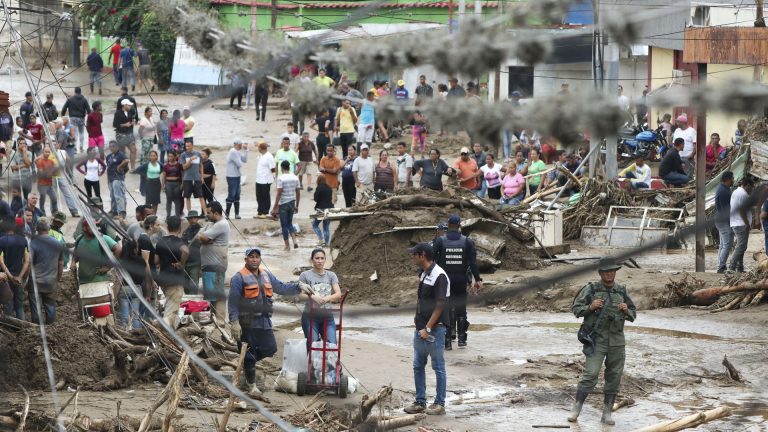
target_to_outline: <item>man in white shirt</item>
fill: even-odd
[[[276,169],[276,164],[273,156],[268,150],[268,145],[263,138],[258,143],[258,151],[260,154],[257,164],[256,179],[257,218],[267,218],[271,207],[271,200],[270,191]]]
[[[287,128],[286,132],[281,135],[281,140],[286,137],[289,139],[291,147],[294,151],[298,152],[298,144],[301,139],[300,135],[295,132],[295,127],[293,122],[287,122]]]
[[[686,114],[682,114],[676,118],[676,122],[678,127],[673,134],[672,142],[677,138],[682,138],[685,140],[683,149],[680,153],[680,156],[685,168],[686,173],[689,177],[693,178],[693,172],[695,152],[697,142],[697,135],[695,129],[688,126],[688,119]]]
[[[645,163],[643,156],[638,154],[636,157],[636,162],[629,166],[619,173],[619,177],[624,177],[630,179],[630,184],[633,189],[649,189],[652,177],[651,167]]]
[[[412,187],[411,179],[413,164],[413,159],[406,151],[406,142],[398,142],[397,149],[398,155],[396,161],[397,161],[398,183],[398,190]]]
[[[742,180],[739,188],[736,189],[731,196],[730,207],[730,226],[733,232],[736,241],[732,257],[728,267],[728,271],[744,272],[743,258],[747,248],[750,228],[752,223],[752,206],[750,200],[750,195],[753,189],[754,181],[748,177]]]
[[[355,180],[357,194],[356,201],[357,203],[361,203],[364,192],[373,190],[373,184],[374,162],[369,156],[369,149],[368,145],[364,144],[361,147],[361,153],[360,157],[356,158],[353,164],[352,172]]]
[[[629,112],[630,108],[630,101],[628,97],[624,95],[623,94],[623,86],[619,85],[618,88],[618,92],[617,103],[619,107],[622,111]]]

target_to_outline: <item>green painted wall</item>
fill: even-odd
[[[340,24],[361,8],[329,9],[319,9],[305,7],[297,9],[278,10],[277,27],[303,27],[307,29],[321,29]],[[369,16],[354,22],[361,23],[393,24],[410,23],[432,23],[447,24],[449,19],[448,8],[407,7],[409,8],[380,8],[374,11]],[[224,27],[238,27],[249,30],[251,25],[251,6],[221,5],[216,7],[219,12],[219,19]],[[257,25],[259,30],[267,30],[271,28],[271,10],[267,8],[257,8]],[[484,8],[482,13],[484,20],[498,15],[497,9]],[[474,8],[468,7],[466,13],[472,13]],[[453,13],[459,12],[457,6]],[[391,0],[391,3],[399,3],[395,0]],[[285,4],[296,4],[285,2]]]

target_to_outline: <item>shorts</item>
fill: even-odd
[[[103,135],[101,136],[93,137],[89,137],[88,142],[88,148],[98,147],[99,148],[103,149],[105,144],[104,140],[104,136]]]
[[[123,150],[128,146],[135,144],[135,137],[133,133],[127,134],[121,134],[117,133],[115,139],[120,149]]]
[[[219,301],[227,298],[224,285],[224,272],[203,271],[203,295],[206,300],[211,301]]]
[[[192,197],[197,198],[202,198],[202,182],[200,181],[184,180],[182,186],[182,195],[184,198],[188,198]]]
[[[312,163],[313,162],[306,162],[302,161],[298,166],[296,175],[301,176],[309,173],[310,175],[309,169]]]
[[[152,79],[152,75],[151,66],[149,65],[142,65],[140,66],[139,67],[139,79],[142,80],[148,80]]]

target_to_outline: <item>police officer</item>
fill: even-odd
[[[434,239],[430,242],[430,245],[434,247],[435,243],[436,240],[441,237],[445,236],[447,231],[447,223],[445,222],[441,222],[437,224],[437,225]]]
[[[601,422],[608,425],[616,424],[611,417],[613,404],[619,389],[625,361],[625,341],[623,329],[625,320],[634,321],[636,317],[636,307],[624,286],[615,282],[616,271],[621,267],[612,258],[600,258],[598,269],[601,281],[589,283],[583,287],[574,301],[571,309],[576,317],[584,317],[584,324],[594,328],[597,333],[595,349],[585,344],[586,366],[577,387],[576,399],[569,417],[568,422],[576,422],[586,398],[596,385],[601,367],[605,362],[604,406]]]
[[[261,393],[256,384],[255,367],[256,362],[264,358],[273,356],[278,349],[272,328],[271,314],[272,316],[273,293],[284,295],[297,295],[300,291],[297,283],[282,283],[272,274],[261,266],[261,251],[257,248],[248,248],[245,252],[245,266],[231,278],[228,307],[232,335],[237,341],[240,350],[243,342],[248,343],[248,351],[244,360],[245,379],[247,386],[247,391],[252,395],[257,395]]]
[[[435,261],[449,276],[451,287],[451,295],[449,299],[450,317],[450,323],[448,331],[450,337],[446,337],[445,350],[452,350],[452,341],[458,334],[458,345],[460,349],[467,346],[467,331],[469,327],[466,310],[467,298],[467,286],[470,281],[470,273],[474,280],[473,289],[476,291],[482,288],[482,280],[479,273],[476,260],[476,251],[474,242],[460,233],[460,217],[457,213],[448,218],[447,231],[445,237],[438,237],[434,242]]]

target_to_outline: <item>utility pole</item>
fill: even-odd
[[[497,102],[500,101],[500,78],[504,64],[502,63],[495,72],[494,77],[494,89],[493,100]],[[503,15],[503,1],[498,1],[498,15],[501,16]]]
[[[448,9],[449,17],[449,34],[452,34],[454,29],[454,23],[453,25],[454,20],[453,11],[454,1],[450,0],[448,5],[449,11]]]
[[[615,101],[619,75],[619,66],[620,46],[611,38],[607,39],[607,45],[601,31],[601,48],[607,50],[607,55],[600,55],[601,72],[604,68],[603,61],[607,58],[606,64],[609,86],[605,86],[604,72],[600,74],[603,84],[602,90]],[[606,136],[606,144],[605,181],[611,181],[617,177],[618,172],[617,149],[618,137],[616,132]],[[602,17],[600,17],[600,28],[602,31]]]
[[[598,51],[600,50],[599,27],[599,0],[592,0],[593,14],[593,27],[592,50],[592,77],[595,90],[598,88],[598,67],[602,68],[602,64],[598,62]],[[592,133],[591,132],[590,137],[589,177],[590,178],[594,178],[596,174],[596,168],[599,156],[599,152],[595,149],[600,146],[601,138]]]
[[[706,194],[706,176],[705,172],[706,156],[705,144],[707,136],[706,123],[707,110],[703,105],[697,108],[696,119],[697,141],[695,150],[696,160],[695,174],[696,208],[696,212],[695,221],[696,225],[695,248],[695,268],[696,272],[705,272],[705,246],[706,232],[705,228],[706,224],[705,204]],[[706,86],[707,76],[707,63],[698,63],[698,87]]]
[[[277,10],[278,3],[277,5],[277,0],[271,0],[271,27],[274,31],[275,30],[277,26],[277,15],[278,9]]]
[[[256,38],[258,30],[257,4],[256,0],[252,0],[251,5],[251,18],[250,29],[252,38]]]

